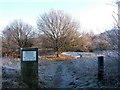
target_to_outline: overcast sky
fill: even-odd
[[[95,33],[99,33],[105,31],[103,30],[112,28],[114,20],[112,16],[112,14],[114,15],[113,11],[117,12],[117,7],[109,4],[114,4],[116,0],[0,0],[0,30],[1,30],[7,25],[15,19],[21,19],[22,21],[32,25],[32,26],[36,27],[36,21],[38,16],[46,12],[47,12],[52,9],[57,10],[63,10],[64,12],[69,14],[78,21],[79,21],[81,26],[82,30],[91,31],[91,30],[95,32]]]

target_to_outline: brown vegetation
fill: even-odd
[[[56,61],[69,60],[73,59],[75,58],[71,56],[67,56],[60,54],[59,57],[56,57],[56,55],[43,55],[39,57],[41,58],[44,59],[42,58],[49,60],[58,60]]]

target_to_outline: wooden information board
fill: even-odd
[[[37,88],[38,86],[38,49],[36,48],[22,48],[21,51],[21,75],[22,81],[26,83],[30,88]]]

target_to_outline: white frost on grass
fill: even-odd
[[[64,52],[61,54],[68,56],[72,56],[76,58],[87,57],[93,56],[93,57],[97,56],[93,53],[87,52]]]
[[[39,72],[40,80],[45,82],[47,86],[45,87],[58,88],[70,88],[75,86],[79,86],[80,83],[84,83],[90,80],[94,80],[96,78],[97,68],[96,66],[97,62],[95,58],[93,58],[89,60],[85,59],[78,59],[63,61],[47,61],[50,63],[46,65],[43,63],[43,66],[39,66]],[[46,63],[46,60],[41,60],[41,62],[45,61]]]
[[[2,58],[0,56],[0,89],[2,89]]]
[[[98,62],[97,57],[93,57],[95,58],[80,58],[71,60],[61,61],[56,61],[41,59],[40,58],[38,64],[39,80],[39,84],[41,87],[50,88],[72,88],[89,87],[97,87],[97,83],[96,82],[97,78]],[[106,56],[109,54],[109,55],[112,54],[112,55],[116,52],[110,52],[110,53],[106,53],[105,60],[104,59],[105,71],[105,77],[107,77],[117,73],[114,69],[116,69],[116,62],[113,58]],[[4,61],[4,65],[2,66],[6,66],[8,67],[6,68],[17,69],[19,70],[20,62],[15,61],[9,62],[9,60],[2,61]],[[69,54],[68,52],[67,54]],[[8,70],[7,72],[9,72]]]
[[[4,65],[1,65],[7,68],[15,69],[19,69],[20,71],[21,66],[20,68],[21,64],[21,62],[16,60],[14,60],[7,58],[2,58],[2,64]]]

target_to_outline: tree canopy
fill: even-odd
[[[61,51],[69,49],[76,47],[77,43],[77,39],[79,38],[79,31],[78,33],[79,26],[78,22],[77,22],[70,17],[70,16],[59,10],[53,10],[49,12],[42,15],[38,17],[37,23],[38,29],[40,32],[40,34],[44,34],[46,38],[44,39],[48,40],[50,46],[57,52],[57,57],[60,50]]]
[[[6,27],[3,31],[3,44],[6,48],[11,49],[19,49],[25,47],[31,47],[33,44],[34,34],[35,34],[33,30],[32,31],[32,26],[25,23],[20,20],[15,20],[7,26]]]

